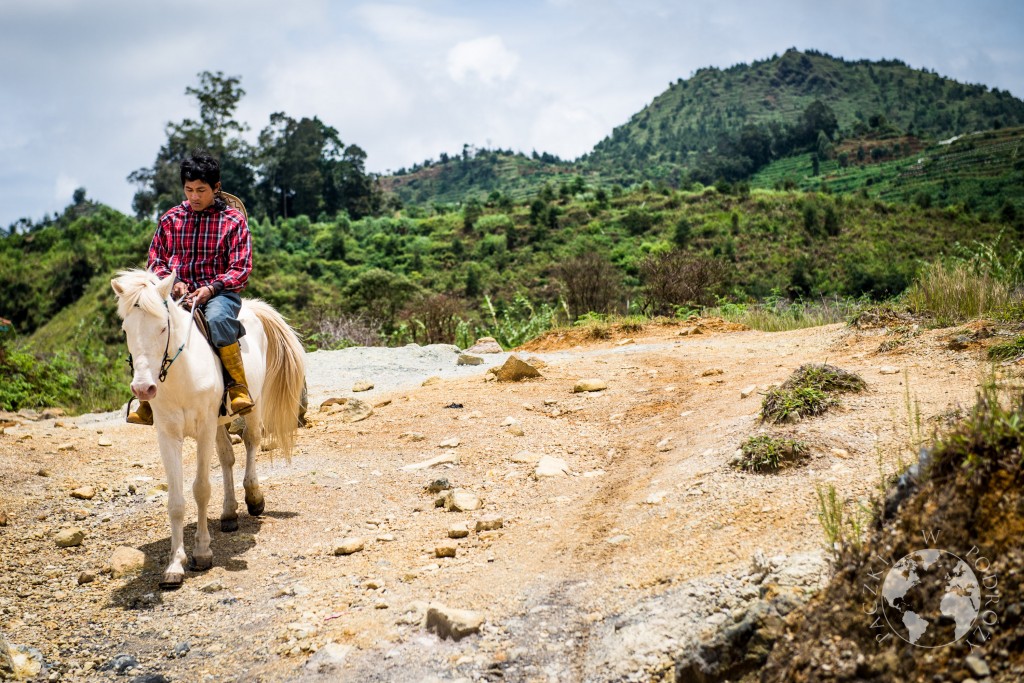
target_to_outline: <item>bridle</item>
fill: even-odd
[[[167,336],[159,373],[158,378],[162,384],[165,380],[171,366],[187,345],[193,328],[195,327],[196,305],[192,307],[190,319],[190,324],[185,339],[172,357],[169,353],[169,344],[171,336],[171,318],[168,301],[165,298],[162,303],[167,311]],[[127,362],[130,369],[134,375],[134,368],[132,356],[130,352],[127,357]],[[137,303],[134,307],[138,307]]]

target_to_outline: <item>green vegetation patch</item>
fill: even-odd
[[[981,482],[988,474],[1000,470],[1012,472],[1019,479],[1024,469],[1024,396],[1018,395],[1011,401],[1001,401],[998,389],[990,382],[980,390],[977,402],[967,417],[952,431],[941,438],[933,449],[928,471],[930,477],[937,478],[953,475],[963,469],[970,475],[976,475]]]
[[[780,386],[769,389],[762,402],[761,416],[764,421],[775,423],[798,420],[803,417],[821,414],[839,402],[834,393],[855,393],[863,391],[866,387],[865,381],[858,375],[828,364],[805,364],[800,367]]]
[[[994,345],[988,349],[987,353],[989,360],[1001,361],[1015,359],[1024,356],[1024,335],[1020,335],[1014,340]]]
[[[741,444],[742,457],[732,465],[738,469],[750,472],[773,472],[786,468],[796,466],[806,459],[808,455],[807,447],[803,442],[769,435],[760,435],[749,438]]]

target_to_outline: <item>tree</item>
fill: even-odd
[[[356,145],[345,146],[335,128],[326,125],[316,117],[296,120],[280,111],[271,115],[269,125],[261,131],[259,138],[259,185],[261,208],[270,217],[304,215],[315,217],[322,213],[333,215],[342,210],[354,219],[373,213],[380,205],[380,196],[373,180],[364,170],[366,153]]]
[[[563,262],[555,268],[555,276],[562,284],[565,294],[565,300],[570,314],[574,320],[589,312],[606,313],[612,310],[621,285],[621,274],[608,259],[594,252],[589,252]]]
[[[133,208],[139,218],[146,217],[166,210],[183,200],[179,164],[195,149],[205,149],[220,160],[223,189],[239,196],[249,207],[255,203],[253,163],[253,149],[240,136],[248,127],[234,120],[234,112],[245,92],[240,85],[240,76],[224,76],[223,71],[198,73],[198,87],[187,87],[185,93],[196,98],[199,109],[199,120],[186,119],[177,123],[168,123],[166,127],[167,140],[160,149],[152,166],[134,171],[127,178],[139,187],[133,199]]]

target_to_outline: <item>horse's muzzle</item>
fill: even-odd
[[[139,386],[132,382],[131,389],[133,395],[140,400],[147,401],[151,400],[156,396],[157,390],[156,384],[150,382]]]

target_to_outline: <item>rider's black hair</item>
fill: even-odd
[[[212,189],[222,179],[218,160],[205,150],[197,149],[191,153],[190,157],[183,160],[180,166],[180,174],[182,186],[189,181],[202,181],[208,183]]]

